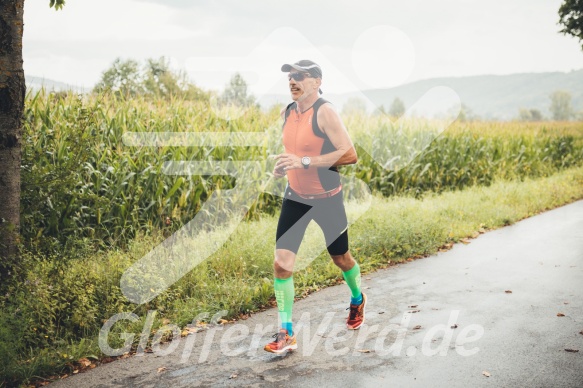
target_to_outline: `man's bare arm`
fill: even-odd
[[[323,155],[312,157],[310,166],[317,167],[327,167],[354,164],[358,160],[356,151],[347,130],[335,108],[330,104],[324,104],[319,109],[317,115],[317,121],[320,128],[328,137],[336,149],[336,151]]]

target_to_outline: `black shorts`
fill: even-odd
[[[276,241],[276,249],[287,249],[297,254],[300,245],[309,222],[313,220],[318,224],[324,233],[327,249],[330,255],[342,255],[348,251],[348,237],[347,230],[348,224],[343,201],[342,191],[330,197],[310,200],[301,198],[293,190],[286,188],[277,228]]]

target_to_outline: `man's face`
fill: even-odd
[[[315,92],[317,93],[318,89],[318,79],[311,77],[309,73],[297,71],[296,69],[292,69],[288,75],[290,92],[291,96],[294,101],[301,101],[303,100]],[[293,78],[295,74],[300,74],[304,76],[304,80],[298,80]]]

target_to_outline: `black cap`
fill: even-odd
[[[308,72],[312,77],[317,78],[322,78],[322,70],[320,66],[316,63],[310,60],[301,60],[293,64],[286,64],[282,65],[281,70],[283,72],[289,72],[292,68],[299,71]],[[322,90],[320,88],[318,93],[322,94]]]

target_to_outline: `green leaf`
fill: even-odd
[[[57,10],[63,9],[62,8],[65,4],[65,0],[50,0],[50,5],[51,9],[53,7]]]

